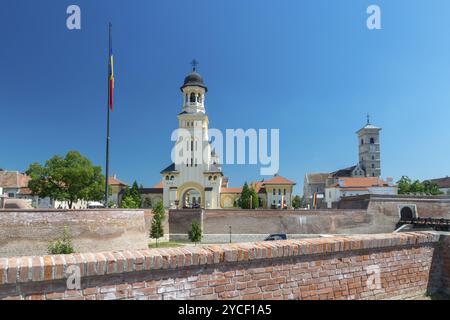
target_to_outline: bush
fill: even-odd
[[[75,252],[75,251],[72,245],[72,238],[69,232],[67,227],[64,227],[63,233],[62,237],[49,244],[48,249],[48,253],[53,255],[56,254],[70,254]]]
[[[159,202],[152,211],[153,215],[151,227],[150,232],[150,237],[156,240],[156,247],[158,247],[158,239],[164,236],[164,232],[163,223],[165,216],[165,210],[163,205],[162,202]]]
[[[191,225],[191,228],[188,233],[189,239],[190,241],[195,243],[196,244],[201,241],[202,237],[202,232],[201,227],[198,221],[193,221]]]

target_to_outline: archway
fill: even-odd
[[[415,217],[414,216],[412,209],[409,207],[403,207],[400,212],[400,213],[401,220],[411,220]]]
[[[193,188],[190,188],[186,190],[182,193],[180,206],[183,208],[200,208],[202,203],[202,199],[201,194],[197,189]]]

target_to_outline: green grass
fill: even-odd
[[[156,247],[156,243],[151,243],[148,245],[150,249],[151,248],[171,248],[180,247],[184,246],[184,243],[178,242],[159,242],[158,245],[158,247]]]

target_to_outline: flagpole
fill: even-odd
[[[110,82],[109,78],[110,74],[110,62],[108,64],[108,85],[107,108],[107,129],[106,148],[106,152],[105,185],[105,208],[109,207],[108,206],[109,184],[108,186],[109,168],[109,155],[110,133],[110,90],[111,90],[110,86]],[[113,24],[109,23],[109,44],[108,57],[108,61],[110,61],[111,44],[111,39],[112,25]]]

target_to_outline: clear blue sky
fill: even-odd
[[[78,150],[100,166],[104,164],[107,52],[107,23],[113,22],[116,83],[115,110],[111,118],[111,173],[116,172],[121,179],[131,183],[135,179],[147,187],[160,180],[159,171],[170,164],[171,132],[177,125],[176,115],[181,109],[180,85],[190,69],[189,63],[194,57],[200,61],[199,70],[209,88],[206,106],[212,128],[280,128],[280,174],[298,182],[298,193],[306,172],[327,172],[355,164],[357,160],[357,141],[355,133],[365,122],[366,112],[371,114],[373,123],[382,127],[382,175],[398,178],[403,175],[421,179],[444,176],[450,174],[450,2],[446,0],[425,1],[305,0],[262,1],[222,0],[159,1],[53,0],[38,1],[6,0],[0,6],[0,119],[1,127],[0,168],[24,171],[31,162],[43,162],[55,154],[64,154],[69,150]],[[259,166],[224,166],[233,186],[259,178]],[[366,9],[369,4],[379,4],[382,11],[382,31],[369,31],[366,27]],[[66,7],[78,3],[82,12],[82,30],[70,32],[66,27]]]

